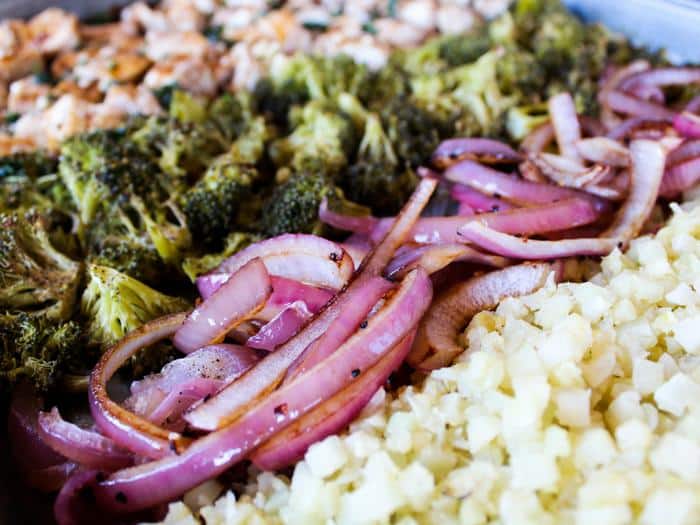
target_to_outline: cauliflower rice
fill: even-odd
[[[700,523],[700,199],[681,207],[673,205],[674,217],[658,234],[635,239],[626,255],[617,250],[602,261],[601,272],[588,283],[549,284],[532,296],[503,301],[495,312],[482,312],[473,319],[464,335],[465,354],[454,365],[432,372],[420,386],[409,386],[394,396],[381,392],[345,435],[330,437],[312,447],[291,477],[251,471],[251,481],[238,500],[231,491],[209,504],[222,491],[218,482],[209,482],[188,495],[183,502],[172,504],[164,524],[181,525],[197,524],[196,508],[207,525],[260,524],[464,524],[543,525],[559,523],[609,525],[630,523],[676,525]]]

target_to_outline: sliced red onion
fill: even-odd
[[[261,258],[270,275],[283,277],[316,286],[337,290],[346,285],[353,273],[354,266],[350,257],[336,243],[314,235],[298,234],[286,234],[252,244],[224,261],[212,273],[232,274],[254,258]]]
[[[270,471],[278,470],[294,464],[301,459],[311,445],[343,430],[359,415],[375,394],[386,382],[394,371],[401,365],[412,345],[415,332],[408,335],[395,347],[388,352],[373,367],[361,374],[347,387],[299,419],[254,451],[250,459],[259,469]]]
[[[492,309],[504,298],[529,294],[543,286],[552,270],[551,265],[544,263],[535,263],[512,266],[475,277],[452,286],[440,294],[432,304],[420,324],[416,340],[407,360],[412,366],[425,370],[431,370],[449,365],[456,357],[464,351],[464,346],[458,342],[459,336],[466,327],[471,318],[480,311]]]
[[[696,158],[674,165],[667,169],[663,177],[659,190],[659,194],[665,198],[675,198],[680,194],[693,188],[700,180],[700,156]]]
[[[173,343],[181,352],[190,353],[209,344],[221,342],[228,332],[244,321],[253,318],[256,312],[261,311],[272,292],[272,287],[268,271],[260,258],[253,258],[234,272],[225,283],[191,312],[173,337]]]
[[[383,237],[361,267],[360,271],[368,271],[370,275],[380,275],[397,250],[407,239],[415,224],[436,188],[438,180],[430,175],[421,179],[416,189],[400,214],[392,222],[391,228]]]
[[[553,259],[578,255],[608,255],[617,245],[619,240],[612,238],[585,238],[554,241],[544,241],[517,237],[499,232],[476,221],[471,221],[464,225],[459,232],[463,239],[489,252],[509,258],[534,260],[541,259]]]
[[[527,159],[520,163],[518,167],[518,171],[523,179],[527,181],[539,183],[548,183],[548,179],[544,176],[539,168],[531,160]]]
[[[554,127],[550,121],[541,125],[536,128],[526,137],[525,137],[521,143],[521,149],[526,152],[538,153],[542,151],[554,140],[555,136]]]
[[[631,167],[631,181],[629,195],[623,206],[617,213],[612,223],[601,236],[617,239],[625,244],[639,234],[644,224],[650,215],[659,194],[659,189],[664,172],[665,158],[664,150],[658,143],[644,140],[637,140],[630,143]]]
[[[268,321],[277,315],[289,304],[298,300],[303,300],[311,313],[316,313],[330,300],[333,295],[331,291],[282,277],[272,276],[270,278],[273,290],[262,311],[256,314],[256,318]],[[218,274],[210,273],[198,279],[198,285],[202,298],[206,299],[230,277],[226,274]]]
[[[521,180],[517,177],[500,172],[474,162],[466,160],[449,168],[444,175],[447,179],[470,187],[488,195],[498,198],[503,198],[520,205],[545,204],[569,198],[579,198],[590,201],[598,213],[609,209],[609,203],[601,199],[580,191],[573,189]]]
[[[301,365],[307,361],[313,364],[332,353],[351,335],[366,318],[368,313],[377,302],[393,285],[381,277],[365,277],[361,280],[354,282],[352,287],[334,304],[329,307],[338,310],[337,316],[316,335],[299,354],[299,358],[288,364],[284,372],[289,376],[292,372],[292,367],[298,372],[309,367]],[[202,425],[209,425],[210,411],[222,411],[229,410],[233,407],[245,407],[252,392],[256,392],[261,386],[253,371],[242,378],[244,382],[236,382],[206,403],[184,416],[193,427],[207,430],[211,428]],[[284,345],[265,359],[282,352]],[[261,375],[262,380],[266,380],[269,376]]]
[[[577,151],[582,158],[590,162],[616,167],[625,167],[629,166],[629,152],[627,148],[615,140],[601,136],[588,138],[579,140],[576,144]]]
[[[467,204],[462,202],[461,201],[458,205],[457,214],[458,216],[465,217],[471,216],[475,214],[475,212],[473,208]]]
[[[105,516],[99,516],[97,511],[92,505],[93,501],[91,497],[91,486],[95,484],[101,475],[97,470],[87,470],[77,472],[71,476],[61,489],[54,503],[54,516],[58,525],[83,525],[89,523],[98,523],[105,520]]]
[[[700,116],[694,114],[689,112],[684,112],[675,116],[673,122],[674,128],[682,135],[688,138],[696,139],[700,138]]]
[[[484,138],[454,138],[443,141],[437,148],[433,154],[431,160],[434,165],[443,169],[461,160],[470,159],[489,164],[500,163],[512,164],[521,161],[520,154],[513,150],[510,146],[503,142],[496,140]]]
[[[580,164],[582,160],[579,155],[575,144],[581,139],[581,133],[575,105],[573,99],[569,93],[564,92],[549,98],[548,103],[549,113],[554,130],[558,146],[560,151],[563,156],[575,162]]]
[[[504,211],[515,207],[506,201],[489,196],[482,193],[467,186],[457,183],[452,186],[451,193],[452,198],[458,202],[466,204],[476,212],[487,212]]]
[[[357,299],[351,303],[349,301],[341,314],[328,328],[321,336],[308,346],[295,362],[289,368],[283,382],[287,383],[325,359],[339,348],[367,319],[372,309],[382,297],[390,291],[393,287],[392,283],[380,277],[370,277],[360,286],[358,285]]]
[[[657,119],[670,119],[674,117],[674,112],[659,104],[637,98],[619,91],[612,91],[606,94],[605,102],[609,108],[616,112],[628,115],[633,116]]]
[[[659,86],[651,85],[644,85],[640,84],[625,90],[625,91],[638,98],[660,104],[665,104],[665,95],[663,91]]]
[[[515,235],[529,235],[547,233],[584,225],[594,222],[599,218],[600,214],[596,212],[588,201],[577,199],[567,199],[549,204],[476,215],[470,220],[477,221],[500,232]]]
[[[252,348],[271,351],[287,341],[296,334],[313,315],[306,305],[304,301],[299,300],[289,304],[280,311],[278,315],[273,318],[259,330],[257,334],[248,339],[246,345]]]
[[[132,395],[123,402],[124,407],[158,425],[166,424],[169,429],[180,430],[185,425],[179,416],[194,403],[214,393],[224,386],[237,378],[259,360],[257,353],[249,348],[233,344],[219,344],[204,347],[186,356],[168,363],[160,373],[150,375],[140,381],[135,381],[131,386]]]
[[[294,337],[278,348],[264,357],[255,367],[195,410],[187,414],[188,420],[195,427],[205,429],[218,428],[239,416],[263,396],[274,389],[284,378],[289,368],[313,342],[325,333],[334,321],[363,300],[363,296],[366,292],[367,281],[380,275],[396,251],[407,239],[411,230],[431,196],[437,185],[437,180],[431,177],[421,179],[416,189],[382,240],[365,258],[355,277],[344,291],[339,294],[323,309],[298,333]]]
[[[21,385],[13,391],[8,413],[8,423],[7,430],[13,458],[22,472],[36,471],[64,463],[67,459],[55,451],[44,442],[39,433],[37,418],[38,414],[42,408],[41,400],[35,392],[26,385]]]
[[[521,149],[526,152],[531,153],[538,153],[543,151],[552,143],[555,138],[555,133],[553,124],[549,122],[539,126],[524,139],[521,144]],[[605,127],[598,121],[590,117],[583,115],[578,116],[579,127],[589,136],[598,136],[605,133]]]
[[[410,241],[420,244],[452,243],[457,241],[456,231],[459,226],[464,222],[465,218],[458,216],[450,216],[448,217],[423,217],[416,222],[410,236]],[[370,238],[375,242],[383,236],[384,232],[391,227],[392,219],[382,219]]]
[[[319,208],[319,219],[323,222],[333,227],[346,231],[369,234],[377,223],[377,219],[371,215],[357,216],[338,213],[333,211],[328,208],[328,200],[324,198]]]
[[[601,184],[592,184],[585,187],[585,191],[590,194],[612,201],[623,201],[627,194],[626,190],[621,190],[613,186]]]
[[[585,191],[612,201],[620,201],[625,199],[629,191],[629,183],[630,179],[629,168],[625,168],[620,170],[610,172],[606,177],[594,184],[585,185]]]
[[[59,490],[77,467],[77,465],[56,452],[45,443],[39,433],[37,418],[38,414],[41,409],[41,401],[38,396],[25,385],[21,385],[14,390],[9,408],[7,429],[12,457],[17,466],[22,480],[29,486],[43,492],[54,492]]]
[[[97,428],[103,434],[109,437],[119,445],[140,456],[156,458],[173,453],[173,448],[184,447],[188,442],[179,433],[165,430],[147,420],[129,411],[110,399],[106,390],[106,384],[121,366],[138,351],[174,334],[186,317],[186,312],[162,317],[149,322],[128,334],[104,353],[90,376],[89,397],[91,412]]]
[[[387,267],[386,272],[387,277],[393,279],[401,278],[420,265],[427,273],[432,274],[442,269],[454,261],[460,261],[471,262],[491,267],[503,267],[510,263],[507,259],[482,253],[463,244],[446,244],[424,245],[408,250],[395,257]]]
[[[698,113],[700,110],[700,95],[697,95],[691,99],[686,106],[685,105],[684,111],[692,113]]]
[[[355,268],[359,268],[361,264],[371,250],[371,246],[368,235],[354,233],[344,241],[341,245],[346,252],[350,255],[353,261]]]
[[[125,467],[133,463],[134,458],[132,454],[116,445],[112,440],[95,432],[83,429],[74,424],[65,421],[60,415],[59,410],[55,407],[49,412],[40,412],[38,416],[38,425],[39,433],[44,442],[57,452],[70,460],[74,461],[83,466],[110,471]]]
[[[528,158],[549,180],[559,185],[579,189],[589,184],[599,181],[609,174],[610,170],[609,166],[597,165],[587,167],[577,162],[563,156],[547,153],[541,153],[537,154],[530,154]]]
[[[105,477],[103,473],[96,470],[76,470],[62,487],[54,503],[54,515],[57,525],[93,525],[97,523],[119,524],[126,523],[150,523],[163,521],[168,513],[166,504],[154,506],[136,513],[122,514],[118,517],[107,513],[97,505],[93,494],[98,483]]]
[[[175,390],[169,392],[148,416],[149,421],[168,429],[181,432],[185,429],[186,425],[184,421],[181,417],[183,412],[195,403],[217,392],[225,383],[222,381],[204,378],[194,378],[177,386]]]
[[[605,126],[598,120],[592,117],[584,115],[579,115],[579,121],[580,125],[585,135],[592,137],[604,135],[606,130]]]
[[[271,279],[273,290],[262,311],[256,315],[256,319],[260,319],[269,322],[274,317],[291,304],[298,301],[303,301],[307,310],[314,315],[330,301],[334,294],[329,290],[309,285],[281,277],[276,277],[272,276]]]
[[[94,493],[99,506],[108,511],[125,512],[142,509],[173,499],[192,487],[220,474],[245,457],[253,449],[352,383],[355,378],[370,369],[412,331],[428,307],[432,296],[430,280],[425,272],[419,269],[407,276],[385,306],[370,319],[367,327],[357,332],[324,362],[290,383],[274,391],[254,405],[236,421],[196,441],[181,454],[117,472],[95,487]]]
[[[202,299],[206,299],[212,295],[217,290],[230,278],[231,274],[227,273],[216,273],[212,272],[200,276],[196,278],[195,283]]]
[[[633,74],[624,79],[620,84],[621,89],[625,90],[629,90],[639,86],[656,86],[683,85],[695,83],[700,83],[700,68],[686,67],[668,67],[666,68],[657,68]]]
[[[636,60],[627,65],[612,72],[604,81],[598,94],[598,100],[601,105],[601,118],[608,129],[612,129],[620,124],[620,120],[614,113],[607,103],[608,94],[612,91],[617,89],[622,81],[630,76],[639,72],[648,70],[651,66],[647,60]]]
[[[700,156],[700,139],[692,139],[690,140],[686,140],[668,153],[666,161],[666,166],[669,167],[695,158]]]
[[[607,137],[619,141],[639,133],[649,130],[657,131],[665,135],[670,127],[671,129],[672,118],[659,118],[633,117],[619,123],[619,125],[612,129],[607,133]]]

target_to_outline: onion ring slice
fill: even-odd
[[[149,421],[127,410],[109,398],[106,388],[107,382],[126,361],[139,350],[170,336],[181,326],[187,314],[183,312],[162,317],[149,322],[128,334],[105,352],[91,373],[88,392],[91,412],[99,431],[113,440],[119,445],[138,455],[153,458],[163,457],[187,446],[190,440],[178,433],[165,430]]]
[[[637,140],[630,143],[631,167],[631,180],[628,198],[616,215],[612,223],[601,235],[605,237],[617,239],[625,244],[638,235],[649,216],[656,202],[664,172],[665,160],[665,153],[661,145],[656,142],[645,140]]]
[[[465,328],[472,317],[480,311],[492,309],[504,298],[529,294],[543,286],[552,270],[551,265],[546,263],[535,263],[512,266],[478,276],[452,286],[439,295],[433,302],[420,324],[414,345],[408,357],[409,364],[422,370],[431,370],[449,365],[464,349],[458,342],[459,335]]]
[[[542,259],[553,259],[578,255],[607,255],[617,246],[619,241],[613,238],[582,238],[553,241],[546,241],[522,238],[499,232],[476,221],[470,221],[460,228],[459,233],[465,241],[472,243],[486,251],[509,258],[537,260]]]

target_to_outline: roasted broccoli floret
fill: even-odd
[[[272,136],[272,132],[263,117],[256,117],[249,120],[246,126],[241,133],[231,145],[228,154],[233,162],[244,164],[254,165],[261,159],[265,151],[265,145]]]
[[[517,41],[521,47],[532,52],[547,81],[546,96],[565,90],[573,93],[579,110],[586,113],[593,114],[597,112],[597,82],[609,60],[608,48],[611,42],[610,34],[600,26],[586,26],[556,0],[521,0],[515,5],[514,14]]]
[[[157,286],[164,276],[168,274],[168,269],[154,248],[144,244],[124,238],[112,238],[100,244],[88,257],[88,261],[97,265],[109,267],[152,286]]]
[[[311,171],[324,171],[330,174],[336,174],[348,164],[348,156],[355,148],[355,134],[352,122],[334,109],[321,103],[311,102],[303,107],[297,108],[292,112],[291,119],[293,130],[291,134],[272,143],[270,156],[278,167],[287,166],[298,172]]]
[[[398,158],[400,165],[414,168],[429,161],[430,157],[442,138],[453,135],[453,122],[437,118],[428,111],[414,104],[411,100],[399,97],[395,99],[381,110],[382,123],[387,136],[391,142],[393,150]]]
[[[251,244],[261,240],[261,236],[255,233],[241,232],[233,232],[226,237],[223,244],[223,250],[220,252],[206,254],[200,257],[189,257],[184,260],[182,264],[182,268],[185,273],[193,282],[197,277],[214,269],[225,259]]]
[[[251,108],[252,102],[250,94],[242,92],[235,95],[228,93],[222,95],[215,99],[208,108],[207,119],[219,132],[224,140],[230,142],[247,130],[253,117]]]
[[[25,177],[33,180],[44,175],[55,173],[57,164],[56,158],[41,150],[32,152],[15,153],[4,157],[0,157],[0,181],[10,177]]]
[[[262,230],[266,236],[273,236],[285,233],[309,233],[318,232],[321,226],[318,220],[318,209],[324,197],[337,191],[333,183],[327,175],[310,172],[293,174],[286,182],[276,187],[272,194],[267,200],[262,211]]]
[[[328,56],[320,56],[314,57],[316,67],[320,72],[324,95],[328,100],[335,100],[340,93],[349,93],[357,96],[363,89],[365,84],[370,76],[370,72],[364,64],[359,63],[352,58],[346,55],[341,54],[332,57]]]
[[[441,43],[439,39],[430,39],[419,47],[411,48],[398,49],[393,52],[390,58],[390,63],[397,66],[411,77],[421,75],[433,75],[443,71],[448,67],[447,60],[441,54]]]
[[[509,135],[514,140],[519,141],[523,139],[539,126],[549,121],[548,107],[546,103],[541,103],[535,105],[514,107],[509,110],[506,119],[506,128]]]
[[[532,45],[535,55],[540,63],[549,70],[553,70],[570,67],[575,54],[579,52],[584,44],[586,31],[582,23],[574,16],[564,10],[559,10],[543,15],[533,36]]]
[[[220,250],[224,240],[238,222],[239,214],[251,196],[251,186],[258,177],[258,171],[252,166],[239,164],[228,154],[224,154],[213,161],[202,178],[180,198],[180,203],[193,237],[199,243],[208,249]]]
[[[197,97],[189,92],[175,88],[172,93],[169,108],[169,115],[174,118],[182,122],[189,123],[203,123],[207,118],[207,105],[205,100]]]
[[[491,48],[491,41],[488,32],[483,28],[478,28],[474,31],[464,35],[452,35],[444,37],[439,40],[439,57],[446,62],[447,67],[452,67],[472,63],[485,53]]]
[[[133,197],[130,202],[134,210],[138,213],[141,225],[150,238],[150,242],[163,261],[177,266],[182,259],[184,254],[190,247],[192,243],[191,233],[187,226],[187,220],[184,213],[171,201],[166,202],[163,206],[150,207],[138,197]]]
[[[188,309],[188,301],[181,298],[165,295],[137,280],[108,267],[94,264],[87,264],[87,284],[81,300],[81,310],[86,319],[87,333],[89,344],[105,348],[144,323],[159,316]]]
[[[13,214],[0,216],[0,310],[11,311],[28,311],[40,313],[53,320],[65,320],[71,316],[76,299],[77,290],[81,277],[81,264],[72,260],[52,246],[45,224],[45,219],[39,215],[29,214],[22,216]]]
[[[546,82],[546,73],[532,53],[515,47],[508,47],[503,55],[496,63],[496,71],[498,86],[503,94],[515,96],[520,103],[529,102],[537,102],[540,97],[540,93]]]
[[[186,123],[171,117],[159,116],[151,116],[138,125],[132,126],[129,137],[140,151],[154,160],[164,175],[162,184],[167,188],[168,194],[179,193],[185,189],[204,172],[209,162],[229,146],[229,142],[225,140],[217,127],[208,121],[203,123]]]
[[[88,262],[109,267],[155,287],[173,280],[175,267],[166,263],[160,255],[153,242],[139,211],[129,205],[125,206],[114,205],[107,213],[101,214],[87,230],[83,244]]]
[[[126,202],[135,194],[151,202],[160,202],[167,194],[167,188],[162,185],[166,178],[158,176],[158,168],[147,154],[143,153],[124,137],[124,132],[117,130],[100,130],[78,135],[69,139],[62,144],[59,166],[59,172],[75,203],[82,223],[89,224],[101,209],[115,202],[121,203]]]
[[[83,368],[85,360],[85,355],[80,326],[73,321],[61,322],[39,315],[21,312],[0,314],[0,392],[8,392],[21,381],[28,381],[38,392],[43,393],[55,386],[59,378],[74,367]]]
[[[366,113],[363,136],[358,149],[356,161],[351,165],[341,179],[340,186],[351,200],[368,206],[376,213],[385,214],[393,214],[399,210],[415,187],[416,177],[412,171],[399,163],[391,143],[384,130],[379,116],[374,113]]]
[[[280,126],[285,127],[289,124],[291,109],[295,106],[300,106],[311,100],[331,102],[342,92],[357,94],[363,89],[370,74],[365,66],[344,55],[333,57],[314,56],[299,53],[289,57],[280,55],[273,60],[268,76],[258,82],[254,90],[254,98],[258,111],[266,115]]]
[[[497,49],[481,56],[476,62],[450,69],[437,75],[423,75],[414,77],[411,84],[413,91],[412,100],[423,109],[442,120],[453,122],[453,130],[461,135],[498,135],[502,132],[504,112],[515,103],[515,97],[507,96],[501,91],[497,78],[497,64],[503,53],[503,49]]]
[[[0,212],[10,213],[15,211],[21,213],[34,209],[38,210],[56,220],[64,219],[73,212],[72,200],[64,184],[56,174],[57,160],[46,153],[39,150],[31,153],[18,153],[0,158]]]
[[[254,101],[258,111],[266,116],[280,126],[286,127],[288,123],[289,111],[296,105],[302,105],[312,98],[323,99],[325,95],[321,81],[320,75],[311,58],[303,54],[298,54],[292,57],[279,56],[273,62],[268,76],[258,81],[254,89]]]

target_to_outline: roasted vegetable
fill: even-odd
[[[86,365],[87,354],[82,343],[82,333],[79,325],[73,321],[59,322],[41,315],[20,312],[0,314],[0,393],[10,391],[19,381],[28,381],[38,392],[42,393],[53,387],[66,372],[74,368],[80,369]]]
[[[60,252],[51,244],[43,216],[30,213],[24,216],[13,215],[0,215],[0,311],[25,311],[43,315],[49,320],[67,320],[73,312],[77,291],[81,277],[81,265]]]
[[[189,307],[189,301],[183,299],[162,294],[137,280],[108,267],[94,264],[87,264],[87,284],[81,300],[81,311],[87,321],[87,335],[89,344],[105,348],[144,323],[158,316],[185,310]]]
[[[254,167],[237,163],[231,154],[224,154],[213,161],[202,178],[179,199],[181,206],[194,239],[210,250],[221,250],[223,241],[238,223],[239,214],[251,197],[251,187],[259,175]]]
[[[229,143],[222,135],[218,127],[208,122],[202,123],[183,122],[171,117],[159,116],[152,116],[142,121],[131,125],[129,137],[140,151],[154,160],[165,175],[162,185],[167,187],[169,194],[178,193],[185,190],[191,183],[202,175],[210,161],[228,147]]]
[[[510,109],[507,114],[506,121],[506,129],[511,139],[518,141],[523,139],[535,129],[549,120],[548,108],[546,102],[528,106],[518,106]]]
[[[415,187],[416,177],[412,170],[400,163],[391,143],[384,130],[380,117],[375,113],[367,112],[354,97],[345,93],[341,100],[342,108],[358,123],[362,123],[363,133],[355,161],[346,170],[340,180],[339,185],[350,199],[369,207],[377,214],[392,214],[398,211]]]
[[[322,103],[311,102],[304,106],[296,108],[291,113],[291,123],[293,130],[291,134],[272,143],[270,154],[277,167],[288,166],[293,170],[299,172],[315,171],[335,175],[348,164],[348,156],[355,146],[355,135],[352,122],[337,110]]]
[[[58,169],[61,177],[69,191],[77,208],[81,222],[85,225],[90,224],[98,213],[115,202],[120,203],[127,202],[133,195],[137,195],[151,202],[159,202],[164,199],[170,189],[168,184],[163,184],[166,178],[156,176],[159,170],[151,158],[125,139],[123,131],[118,130],[101,130],[74,136],[63,143]]]
[[[268,237],[290,232],[310,233],[319,231],[318,211],[320,204],[324,197],[338,190],[327,175],[311,172],[295,173],[284,183],[276,187],[272,194],[267,200],[262,212],[262,231]]]
[[[445,138],[452,135],[454,122],[449,119],[442,120],[437,118],[428,111],[418,106],[408,99],[402,98],[396,98],[382,109],[381,117],[385,132],[399,161],[402,166],[414,168],[429,161],[430,157],[442,138]]]

